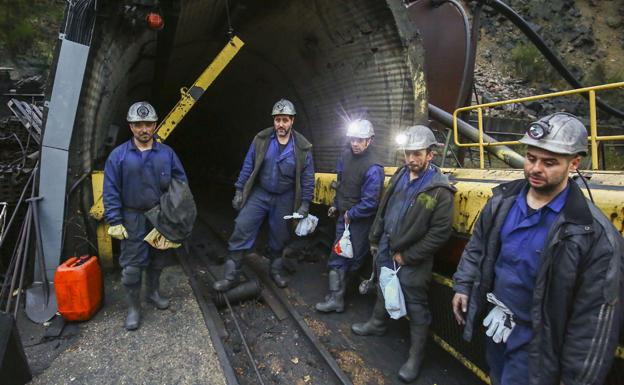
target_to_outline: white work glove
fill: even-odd
[[[110,226],[107,231],[110,236],[116,239],[120,240],[127,239],[128,235],[127,231],[123,225],[124,224],[117,224],[119,225]]]
[[[294,214],[284,216],[283,218],[284,220],[297,219],[302,219],[305,217],[297,212],[292,213]]]
[[[492,338],[495,343],[506,342],[516,324],[513,317],[514,316],[510,309],[505,304],[498,300],[493,293],[487,293],[487,300],[496,306],[488,313],[482,324],[487,328],[486,335]]]

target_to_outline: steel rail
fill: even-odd
[[[278,289],[272,281],[261,271],[259,267],[252,263],[247,263],[248,268],[247,272],[251,271],[260,281],[279,301],[293,320],[300,330],[306,337],[310,343],[324,361],[329,367],[337,379],[344,385],[353,385],[352,381],[340,367],[337,362],[309,327],[301,315],[290,302],[282,290]],[[208,226],[215,237],[221,242],[226,242],[222,235],[212,227],[209,221],[202,221]]]

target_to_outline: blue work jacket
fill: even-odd
[[[132,137],[130,140],[120,145],[113,150],[106,161],[104,173],[104,184],[103,199],[105,211],[105,219],[111,226],[123,223],[122,209],[145,211],[150,209],[159,203],[160,196],[167,191],[172,178],[187,182],[187,178],[181,163],[174,151],[167,145],[154,141],[152,149],[141,152],[136,146]]]
[[[284,149],[280,154],[278,140],[273,132],[269,138],[269,143],[260,167],[257,183],[264,189],[270,193],[279,194],[295,189],[296,165],[295,142],[295,137],[293,134]],[[314,170],[311,153],[310,151],[305,159],[302,171],[301,182],[301,201],[305,201],[309,202],[313,199],[314,187]],[[252,142],[246,156],[238,178],[235,184],[236,189],[243,190],[254,169],[255,160],[257,155],[255,147],[255,143]]]

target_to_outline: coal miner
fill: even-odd
[[[432,131],[427,126],[417,125],[409,128],[398,139],[405,156],[405,166],[399,168],[392,177],[382,199],[369,236],[372,254],[376,256],[376,266],[380,283],[382,280],[381,271],[385,268],[396,272],[404,298],[407,315],[409,319],[411,342],[409,357],[399,370],[398,377],[405,382],[411,382],[418,377],[423,358],[428,328],[431,318],[428,302],[428,289],[431,278],[434,255],[449,238],[451,234],[455,188],[450,185],[447,176],[441,173],[440,169],[432,163],[435,148],[438,144]],[[388,311],[384,296],[388,291],[383,289],[378,285],[377,299],[371,317],[367,322],[352,324],[352,331],[356,334],[365,336],[385,334]]]
[[[457,322],[464,326],[464,338],[469,341],[475,333],[486,333],[486,356],[493,384],[513,385],[566,384],[603,384],[617,347],[621,321],[623,239],[611,223],[594,204],[586,199],[578,185],[568,176],[576,170],[587,151],[587,129],[576,117],[567,113],[555,113],[532,123],[520,142],[527,145],[524,167],[525,178],[501,184],[493,189],[493,194],[481,212],[453,278],[455,294],[452,305]]]
[[[348,274],[354,274],[361,266],[369,252],[370,246],[368,236],[378,207],[384,180],[384,172],[382,167],[369,149],[374,136],[374,127],[368,120],[359,119],[350,123],[346,134],[349,140],[349,148],[344,150],[337,163],[337,182],[336,197],[328,212],[329,217],[338,217],[336,227],[336,242],[341,238],[345,229],[345,225],[349,226],[350,236],[353,247],[353,254],[351,258],[339,255],[333,249],[328,260],[329,274],[329,292],[324,301],[316,304],[316,310],[323,312],[342,312],[344,308],[344,299]]]
[[[296,112],[293,103],[281,98],[272,108],[273,126],[260,131],[253,140],[247,153],[237,181],[235,184],[236,192],[231,204],[239,213],[235,221],[235,227],[228,243],[229,253],[223,279],[215,282],[214,289],[218,291],[226,291],[239,284],[243,259],[246,252],[253,247],[259,230],[265,219],[268,223],[268,256],[270,260],[270,276],[278,287],[288,286],[284,272],[282,254],[285,246],[291,235],[291,223],[283,218],[296,212],[301,219],[307,216],[314,191],[314,168],[312,156],[312,145],[303,135],[293,129]]]
[[[155,140],[154,135],[158,118],[154,107],[146,102],[137,102],[128,109],[127,120],[133,135],[131,139],[115,148],[109,156],[105,164],[103,200],[106,220],[110,226],[108,232],[110,236],[120,240],[121,249],[119,260],[122,270],[122,282],[126,291],[128,306],[128,312],[124,327],[128,330],[138,329],[140,321],[140,297],[142,270],[146,270],[146,301],[154,305],[159,309],[167,309],[170,301],[159,294],[159,280],[165,261],[166,249],[180,245],[161,234],[147,218],[148,211],[156,207],[160,211],[161,198],[169,196],[172,184],[176,186],[180,183],[185,190],[187,178],[178,157],[170,147]]]

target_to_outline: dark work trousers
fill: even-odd
[[[146,218],[143,211],[128,209],[123,209],[123,224],[128,234],[128,238],[120,241],[121,250],[119,259],[119,263],[122,268],[129,266],[134,266],[142,268],[150,267],[156,269],[162,269],[166,263],[169,250],[161,250],[155,249],[142,239],[154,228]]]
[[[528,344],[524,343],[521,338],[515,338],[514,333],[521,333],[526,331],[520,329],[531,329],[530,325],[522,325],[517,323],[514,329],[511,333],[506,343],[496,343],[489,337],[486,338],[486,360],[490,368],[490,374],[494,384],[507,385],[519,385],[526,384],[528,376],[528,359],[529,353]]]
[[[363,264],[369,252],[370,246],[368,235],[374,220],[374,216],[352,220],[349,227],[354,254],[353,258],[346,258],[338,255],[332,250],[328,262],[329,269],[343,270],[345,273],[357,271]],[[344,214],[342,211],[337,219],[334,246],[342,236],[345,228],[344,218]]]
[[[259,186],[255,186],[252,191],[247,201],[239,213],[235,221],[235,228],[229,240],[228,247],[229,251],[238,251],[251,249],[255,242],[259,230],[266,217],[268,221],[268,244],[269,254],[273,256],[281,256],[283,250],[291,235],[291,220],[286,220],[282,218],[287,215],[292,215],[294,203],[294,191],[290,191],[280,194],[273,194],[268,192]]]

